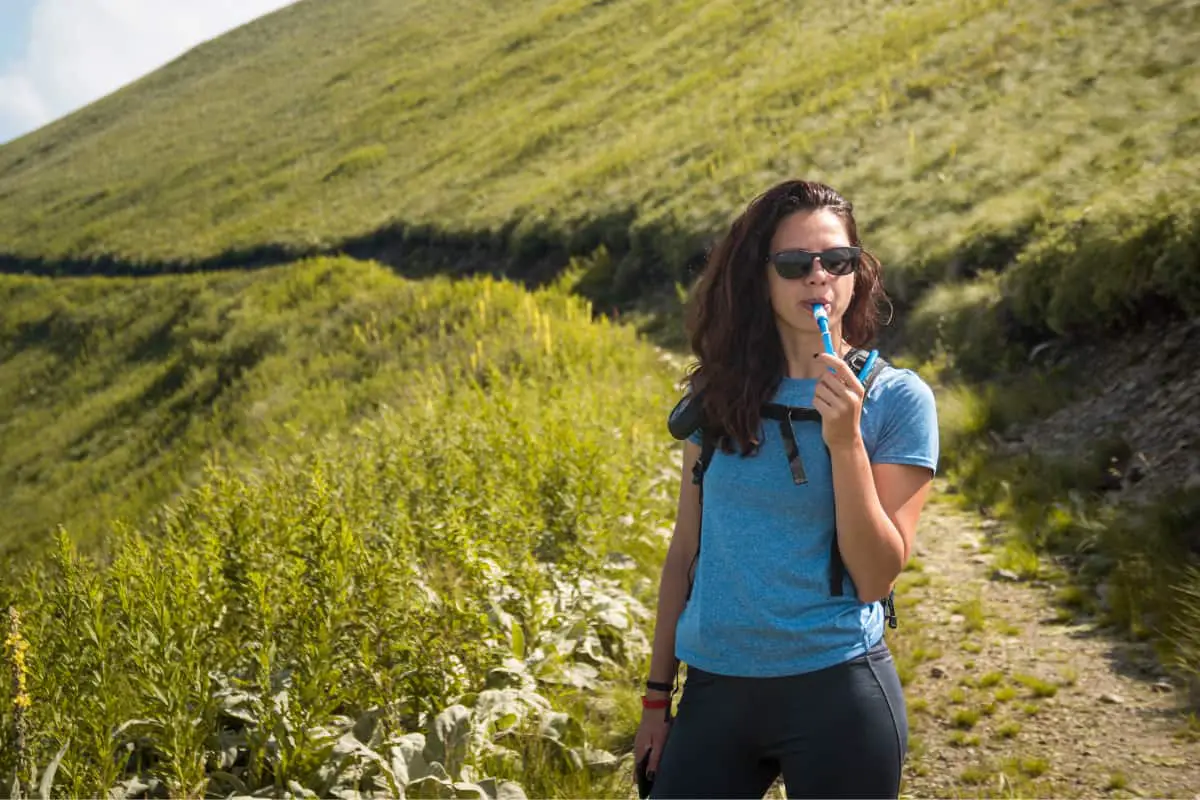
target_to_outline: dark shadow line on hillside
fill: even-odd
[[[535,288],[553,281],[573,257],[586,257],[603,247],[610,257],[595,261],[576,289],[593,300],[620,306],[647,292],[671,288],[676,281],[689,282],[703,264],[710,238],[662,226],[640,225],[635,229],[636,211],[631,208],[588,220],[567,233],[548,225],[541,229],[517,231],[515,222],[493,231],[451,231],[429,226],[395,222],[377,230],[327,245],[307,246],[277,243],[228,250],[200,259],[139,260],[104,254],[86,257],[49,258],[0,251],[0,273],[50,277],[111,277],[132,278],[268,268],[308,258],[341,255],[384,263],[402,276],[412,278],[490,274]],[[685,258],[663,258],[665,252],[689,254]]]
[[[139,278],[273,268],[309,258],[343,256],[382,263],[403,278],[424,279],[439,276],[461,278],[486,274],[536,289],[557,280],[573,258],[583,259],[584,269],[573,285],[573,292],[591,301],[597,313],[612,316],[639,309],[651,309],[650,318],[639,326],[648,339],[668,349],[686,347],[675,285],[690,285],[699,274],[720,233],[685,230],[668,220],[650,224],[638,218],[638,210],[631,206],[588,219],[539,224],[515,219],[494,230],[449,230],[437,226],[396,221],[368,233],[323,245],[310,246],[273,242],[251,247],[233,248],[199,259],[140,260],[107,254],[85,257],[50,258],[0,251],[0,273],[56,278],[79,277]],[[900,326],[884,324],[879,331],[876,346],[887,350],[901,337]],[[891,313],[902,316],[912,304],[893,296]],[[608,257],[589,259],[602,247]]]

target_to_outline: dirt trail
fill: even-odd
[[[1113,638],[1089,622],[1065,618],[1055,604],[1053,586],[994,578],[988,544],[1000,531],[996,523],[955,509],[942,496],[932,501],[922,519],[915,550],[916,561],[899,588],[900,628],[889,635],[900,666],[913,671],[907,687],[912,744],[903,793],[907,797],[1047,796],[1060,797],[1176,797],[1200,799],[1200,731],[1179,712],[1187,700],[1185,688],[1167,683],[1148,647]]]

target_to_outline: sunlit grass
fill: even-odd
[[[867,240],[885,259],[897,297],[910,302],[926,284],[1011,267],[999,278],[945,285],[912,314],[923,348],[951,347],[959,364],[1003,365],[1009,356],[993,307],[1002,292],[1024,325],[1062,330],[1126,320],[1137,297],[1151,291],[1193,307],[1200,301],[1189,273],[1194,234],[1200,130],[1187,102],[1198,79],[1196,9],[1166,2],[1113,5],[1095,0],[942,0],[914,5],[861,0],[794,15],[771,3],[692,0],[514,4],[334,0],[300,4],[206,45],[113,96],[0,150],[0,239],[9,253],[46,258],[112,256],[136,268],[217,257],[236,266],[240,253],[271,244],[293,253],[390,231],[388,243],[447,245],[445,269],[455,269],[457,251],[486,250],[519,272],[549,250],[585,253],[604,243],[618,258],[603,290],[626,301],[647,285],[669,290],[686,263],[756,193],[785,176],[827,179],[854,199]]]
[[[349,730],[381,730],[358,741],[377,755],[362,764],[393,764],[403,735],[472,736],[460,755],[424,751],[458,781],[515,777],[535,796],[611,794],[617,751],[628,746],[640,708],[628,690],[642,678],[650,621],[648,583],[657,573],[672,505],[674,446],[658,421],[674,396],[675,370],[627,329],[592,319],[583,300],[556,289],[533,294],[493,280],[409,282],[371,263],[327,259],[254,274],[104,284],[5,278],[7,338],[0,388],[28,386],[21,371],[43,369],[40,394],[5,431],[4,466],[37,465],[63,477],[41,485],[57,508],[10,505],[10,518],[47,526],[68,521],[58,536],[7,564],[0,605],[22,611],[29,669],[25,753],[15,752],[9,681],[0,684],[0,771],[10,775],[19,756],[43,766],[65,746],[55,789],[74,796],[103,796],[124,780],[155,778],[174,795],[255,791],[280,783],[323,793],[343,785],[324,771],[342,763],[330,745]],[[132,523],[114,523],[99,542],[73,543],[75,515],[97,512],[68,491],[76,483],[107,489]],[[479,693],[487,688],[521,690],[502,719],[531,726],[533,738],[497,739]],[[196,475],[189,487],[164,479],[165,506],[128,492],[120,478],[146,469]],[[158,437],[156,425],[191,424],[168,456],[111,424],[115,414]],[[55,448],[80,440],[78,429],[95,430],[84,459],[74,462]],[[177,382],[128,381],[139,367],[169,374],[184,365]],[[207,755],[216,740],[237,757],[222,768]],[[187,412],[199,396],[211,409],[209,417]],[[22,330],[45,331],[26,342]]]

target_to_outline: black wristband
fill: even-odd
[[[651,680],[647,680],[645,684],[647,689],[666,692],[673,692],[674,687],[671,683],[663,682],[659,682]]]

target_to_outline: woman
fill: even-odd
[[[634,754],[653,781],[652,797],[761,797],[780,773],[789,797],[897,797],[906,750],[908,720],[901,686],[883,635],[884,605],[912,550],[915,529],[937,465],[939,443],[933,394],[916,373],[884,365],[866,391],[844,357],[850,347],[866,347],[874,337],[882,293],[879,261],[861,247],[851,204],[824,184],[789,180],[751,202],[710,256],[690,310],[689,333],[699,364],[690,376],[709,426],[723,434],[703,476],[703,495],[691,479],[702,439],[698,432],[685,443],[676,525],[662,572],[651,667]],[[788,442],[782,425],[759,416],[765,403],[815,408],[815,421],[795,422]],[[678,660],[687,663],[687,680],[675,720],[666,717]],[[826,353],[813,304],[824,308],[836,356]],[[800,472],[789,470],[790,454],[803,463]]]

